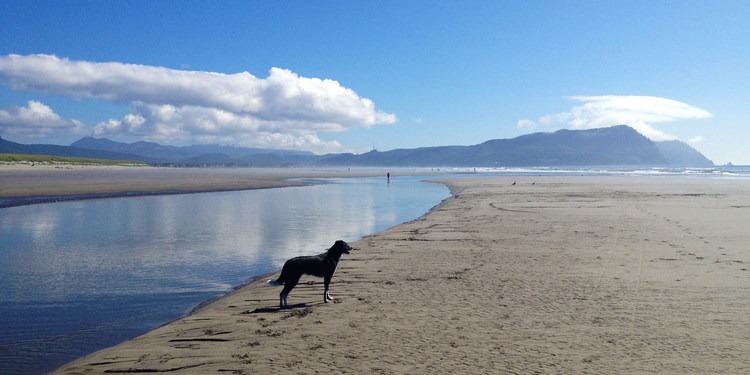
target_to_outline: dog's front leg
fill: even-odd
[[[332,276],[328,276],[324,277],[324,303],[328,303],[328,301],[333,300],[329,293],[329,287],[331,280]]]

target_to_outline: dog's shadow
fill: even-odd
[[[300,303],[298,304],[294,304],[284,308],[276,307],[267,307],[257,308],[251,311],[246,312],[247,314],[266,313],[274,313],[284,311],[288,311],[293,309],[309,307],[306,303]]]

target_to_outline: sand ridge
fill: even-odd
[[[424,217],[352,243],[357,250],[343,257],[330,289],[336,303],[322,303],[322,280],[304,277],[288,298],[293,309],[277,309],[279,288],[269,288],[261,279],[199,309],[193,314],[134,339],[67,364],[55,372],[61,374],[158,372],[181,373],[285,373],[294,374],[533,373],[620,374],[624,373],[719,374],[750,372],[750,317],[750,256],[746,226],[750,213],[750,183],[743,181],[635,178],[524,178],[498,178],[446,180],[454,195]]]

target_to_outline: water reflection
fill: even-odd
[[[337,239],[352,241],[421,215],[449,195],[445,186],[420,182],[418,178],[397,178],[387,185],[383,179],[353,179],[331,180],[331,184],[292,188],[235,192],[109,199],[16,207],[0,209],[0,317],[0,373],[41,373],[84,354],[140,334],[182,314],[200,302],[217,296],[255,276],[277,270],[288,257],[322,252]]]

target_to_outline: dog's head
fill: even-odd
[[[349,254],[351,250],[353,250],[346,242],[342,240],[337,240],[331,249],[332,250],[341,253]]]

